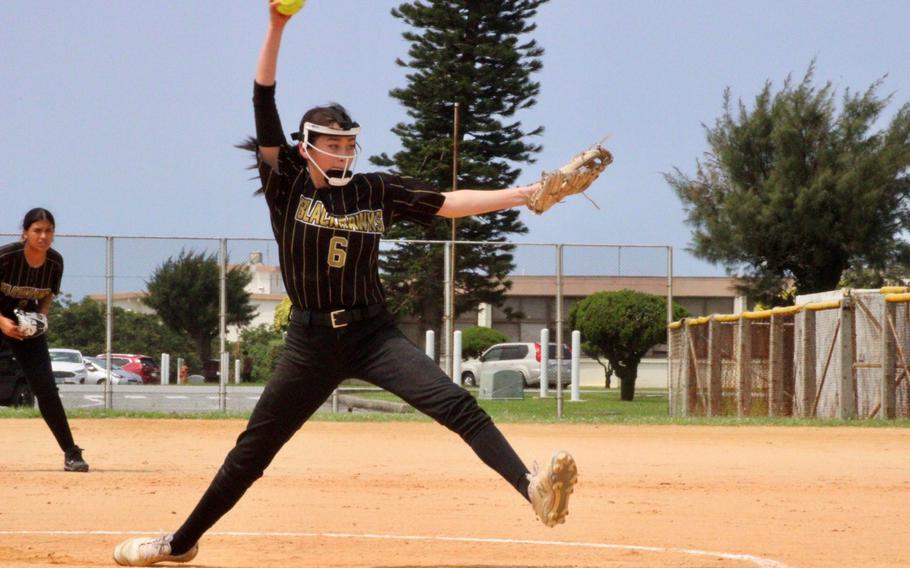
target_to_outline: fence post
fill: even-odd
[[[707,368],[708,403],[706,411],[707,416],[721,416],[722,388],[722,373],[719,325],[721,324],[712,317],[707,323],[708,329],[708,370]]]
[[[541,358],[540,363],[540,377],[539,394],[540,398],[546,398],[548,394],[548,385],[549,347],[549,330],[545,328],[540,331]]]
[[[682,398],[681,411],[681,416],[686,417],[690,416],[695,407],[695,399],[696,393],[694,377],[694,369],[695,361],[693,361],[690,345],[690,327],[688,319],[684,319],[682,325],[683,344],[681,358],[681,367],[680,394]]]
[[[673,379],[681,375],[674,375],[674,356],[678,359],[679,355],[672,348],[674,333],[681,333],[681,328],[674,330],[668,324],[667,335],[667,359],[668,377],[667,382],[668,404],[668,415],[672,417],[678,415],[678,411],[676,404],[678,397],[679,382],[675,383]],[[680,369],[678,365],[675,369],[678,374]],[[605,389],[607,385],[605,381]]]
[[[851,419],[856,417],[856,397],[854,375],[854,319],[852,298],[845,296],[842,302],[840,310],[840,332],[839,341],[840,369],[838,391],[839,395],[838,418],[843,419]]]
[[[109,236],[104,238],[106,239],[106,291],[105,312],[106,326],[105,349],[105,363],[107,371],[107,375],[110,379],[112,366],[111,355],[112,351],[113,331],[113,299],[114,277],[114,238]],[[106,380],[104,386],[104,409],[112,409],[112,380]]]
[[[892,330],[897,327],[893,325],[896,320],[896,304],[885,300],[883,304],[881,323],[882,327],[881,334],[881,351],[882,355],[881,366],[881,392],[880,396],[881,407],[880,418],[885,419],[894,419],[896,414],[896,338]]]
[[[667,257],[667,295],[666,299],[667,305],[666,322],[668,326],[667,331],[667,380],[669,404],[674,413],[678,412],[674,406],[677,402],[675,398],[679,393],[674,394],[672,370],[672,361],[675,356],[678,360],[679,355],[673,352],[672,332],[669,326],[673,321],[673,250],[671,246],[666,247]]]
[[[224,412],[227,410],[227,387],[230,370],[230,355],[226,350],[221,353],[219,368],[219,406],[221,411]]]
[[[798,400],[798,410],[795,414],[801,417],[812,417],[817,388],[816,345],[816,311],[809,309],[803,309],[798,316],[803,320],[797,340],[799,346],[798,350],[797,375],[796,379],[800,390],[800,396]]]
[[[784,369],[783,346],[783,322],[780,315],[772,314],[770,318],[769,374],[769,404],[768,415],[772,417],[781,416],[783,404],[783,373]]]
[[[557,358],[556,379],[556,394],[557,418],[561,419],[563,415],[563,395],[562,391],[563,383],[562,369],[563,353],[563,284],[563,274],[564,244],[556,244],[556,251],[556,342],[556,354]]]
[[[752,382],[751,369],[752,365],[751,344],[751,321],[744,317],[740,317],[737,328],[736,354],[737,368],[736,372],[737,396],[737,412],[740,417],[751,415],[752,393]]]
[[[444,244],[444,294],[443,337],[440,347],[441,351],[440,358],[443,371],[451,377],[454,373],[453,369],[452,346],[454,327],[454,272],[453,268],[454,262],[454,240]]]
[[[220,277],[219,280],[219,346],[220,362],[219,369],[220,373],[219,388],[219,407],[222,412],[225,412],[227,408],[227,395],[226,391],[227,381],[227,377],[229,373],[229,355],[226,350],[227,294],[226,296],[227,280],[227,240],[223,238],[219,240],[219,252],[218,256]]]

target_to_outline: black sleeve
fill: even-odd
[[[260,85],[254,81],[253,102],[258,146],[269,147],[284,146],[286,141],[275,101],[275,85],[268,86]]]
[[[292,188],[305,166],[297,154],[297,147],[283,144],[279,146],[278,161],[278,167],[277,171],[273,169],[263,160],[259,161],[259,173],[262,186],[262,192],[272,209],[285,207],[292,192]]]
[[[391,209],[391,223],[402,220],[410,221],[423,226],[429,226],[432,222],[434,217],[445,201],[445,197],[433,185],[414,179],[386,174],[382,176],[385,190],[384,197],[384,208]]]

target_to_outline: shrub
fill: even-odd
[[[462,330],[462,357],[465,359],[479,357],[486,349],[495,344],[509,341],[509,337],[497,330],[491,328],[481,327],[470,327]]]

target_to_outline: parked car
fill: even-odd
[[[160,384],[160,369],[156,360],[151,357],[140,354],[123,354],[118,353],[110,355],[112,363],[127,371],[131,372],[140,376],[142,380],[143,384]],[[95,357],[105,358],[106,354],[102,353]]]
[[[525,387],[540,386],[540,376],[541,348],[539,343],[531,342],[519,342],[496,344],[487,349],[478,359],[470,359],[462,363],[462,384],[474,386],[478,385],[483,371],[512,370],[520,372]],[[548,384],[556,386],[557,377],[556,344],[552,342],[549,346]],[[563,345],[563,355],[562,372],[564,384],[568,384],[571,368],[569,349]]]
[[[72,349],[56,348],[50,348],[49,352],[53,374],[57,384],[84,384],[86,380],[87,371],[83,357],[80,351]]]
[[[84,357],[87,373],[86,383],[91,384],[104,384],[107,379],[107,372],[106,361],[104,357]],[[139,375],[122,369],[122,368],[112,363],[111,372],[111,384],[143,384],[142,379]]]
[[[20,367],[11,350],[0,343],[0,405],[19,406],[34,406],[34,396]]]

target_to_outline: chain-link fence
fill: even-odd
[[[67,309],[51,311],[53,337],[66,337],[53,348],[80,348],[84,357],[96,357],[97,370],[80,377],[61,377],[67,406],[186,411],[249,410],[258,398],[257,387],[238,386],[245,381],[261,384],[267,379],[282,335],[274,329],[276,311],[286,296],[275,242],[269,238],[235,238],[78,235],[59,233],[53,245],[66,259],[61,300]],[[391,308],[398,313],[400,327],[410,339],[427,350],[451,376],[458,366],[453,360],[454,332],[476,326],[493,327],[515,342],[540,342],[542,330],[549,330],[549,342],[569,345],[568,312],[577,301],[597,291],[633,289],[666,296],[672,306],[672,248],[664,246],[495,242],[387,241],[381,242],[379,266]],[[236,323],[233,288],[239,284],[248,295],[253,311]],[[604,385],[604,368],[589,359],[581,367],[582,383]],[[541,395],[555,397],[562,415],[562,390],[542,381]],[[668,376],[665,363],[647,370],[660,376],[664,387]],[[349,391],[370,387],[356,381],[345,385]],[[179,321],[180,333],[163,321]],[[507,291],[499,304],[489,299]],[[561,376],[559,384],[568,386],[569,376]],[[232,272],[246,275],[235,282]]]

